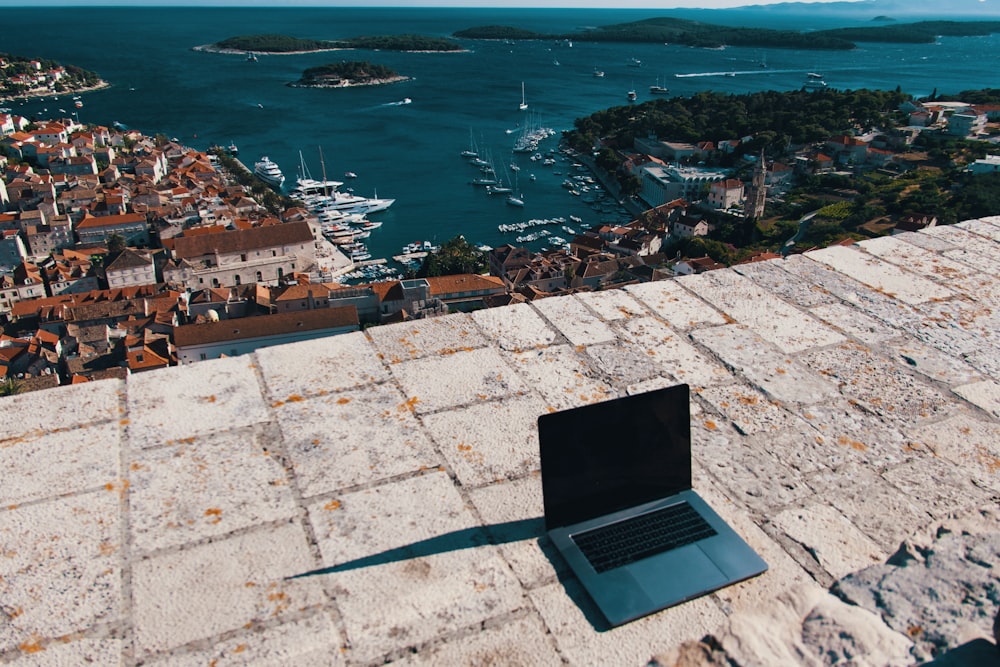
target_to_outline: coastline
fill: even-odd
[[[353,48],[345,47],[332,47],[320,49],[289,51],[252,51],[253,54],[273,56],[296,55],[333,51],[354,50]],[[193,46],[191,50],[201,52],[228,55],[245,55],[250,51],[241,49],[222,48],[212,44]]]
[[[18,99],[36,99],[48,97],[54,97],[80,94],[110,88],[112,84],[100,79],[99,83],[92,86],[85,86],[77,88],[67,89],[60,92],[50,91],[45,92],[41,91],[29,91],[24,93],[20,93],[8,99],[12,101]]]
[[[343,80],[336,84],[324,84],[293,82],[286,84],[288,87],[299,88],[333,89],[366,86],[386,85],[406,81],[412,80],[412,77],[400,75],[386,79],[375,79],[363,82],[356,82]]]

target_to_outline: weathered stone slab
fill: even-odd
[[[402,387],[408,402],[418,415],[446,408],[525,393],[529,388],[493,348],[458,352],[440,357],[425,358],[392,366],[391,371]]]
[[[293,517],[297,512],[284,469],[267,450],[272,444],[254,433],[241,430],[201,436],[183,444],[139,452],[129,467],[130,495],[130,527],[135,550],[146,551],[177,546],[266,522]]]
[[[388,373],[376,354],[374,348],[362,332],[355,332],[305,342],[259,349],[255,352],[267,389],[267,396],[272,401],[286,401],[304,393],[319,394],[334,392],[388,379]]]
[[[128,403],[129,417],[128,436],[132,446],[138,448],[173,444],[185,439],[222,430],[249,426],[267,421],[269,414],[261,393],[260,384],[253,368],[253,357],[239,356],[162,369],[154,373],[137,374],[130,376],[128,384]]]
[[[802,507],[786,510],[771,518],[772,523],[790,538],[803,546],[829,574],[836,578],[845,576],[856,570],[881,562],[888,556],[886,552],[851,523],[837,510],[827,505],[821,505],[814,502]]]
[[[488,624],[471,635],[462,635],[408,654],[392,664],[419,666],[426,665],[434,667],[442,665],[523,665],[560,667],[564,662],[555,649],[545,627],[535,614],[497,624]]]
[[[800,257],[791,256],[779,262],[775,261],[758,262],[735,265],[733,270],[751,280],[762,288],[788,302],[803,308],[812,308],[822,305],[829,305],[839,302],[832,295],[821,286],[804,283],[794,275],[784,270],[786,264],[802,261]]]
[[[660,377],[666,373],[648,352],[638,346],[615,343],[588,346],[586,350],[587,355],[592,358],[592,365],[604,373],[615,386],[627,387],[639,384]]]
[[[952,355],[946,355],[938,349],[910,339],[897,339],[886,344],[883,348],[887,354],[892,355],[897,359],[901,359],[913,370],[930,379],[951,386],[971,383],[982,378],[982,374],[972,367],[963,360]]]
[[[3,481],[0,485],[0,507],[99,487],[116,482],[119,476],[119,460],[123,427],[116,421],[78,427],[55,433],[48,433],[40,430],[0,440],[0,468],[3,472]]]
[[[928,230],[922,230],[918,232],[908,232],[896,235],[898,239],[933,252],[946,253],[956,249],[955,244],[949,242],[946,238],[925,233]]]
[[[471,314],[472,319],[504,350],[516,352],[551,345],[557,338],[556,332],[548,326],[529,304],[515,304],[502,308],[482,309]]]
[[[676,280],[659,281],[628,286],[624,289],[676,329],[682,331],[701,326],[711,326],[725,324],[727,319],[713,307],[682,287]]]
[[[390,327],[372,327],[366,330],[383,360],[390,364],[397,364],[410,360],[433,356],[453,354],[459,351],[467,351],[487,345],[487,339],[467,314],[458,313],[448,317],[440,317],[412,320]]]
[[[425,416],[422,421],[464,487],[473,487],[523,476],[539,468],[539,447],[536,424],[538,416],[546,412],[545,405],[535,397],[519,397],[501,401],[495,401]]]
[[[0,413],[0,447],[5,446],[9,440],[26,435],[36,438],[48,433],[56,433],[82,426],[104,421],[122,419],[120,399],[124,391],[124,382],[117,380],[103,380],[85,385],[74,385],[55,387],[44,391],[45,410],[38,410],[39,394],[32,392],[3,397]]]
[[[29,654],[40,650],[42,640],[63,637],[97,624],[118,622],[122,612],[120,499],[121,485],[109,484],[110,488],[20,507],[9,507],[0,511],[0,607],[4,620],[0,625],[0,652],[18,649]]]
[[[485,531],[465,505],[447,474],[434,472],[343,495],[329,501],[314,503],[307,507],[326,566],[341,565],[343,570],[321,575],[335,593],[350,645],[348,661],[371,662],[404,646],[415,646],[525,606],[520,587],[494,547],[485,544]],[[356,568],[349,565],[356,559],[364,559]]]
[[[650,317],[636,317],[622,324],[625,341],[632,343],[631,347],[642,351],[653,365],[678,383],[685,383],[695,386],[709,386],[731,381],[732,377],[728,370],[714,360],[703,355],[692,345],[656,318]]]
[[[730,421],[742,434],[749,435],[772,432],[791,427],[801,421],[777,403],[768,399],[758,391],[750,387],[742,385],[726,385],[717,387],[709,387],[699,392],[700,396],[711,404]]]
[[[984,276],[966,264],[954,261],[935,252],[929,251],[908,243],[893,236],[860,241],[857,245],[867,252],[885,261],[927,278],[937,283],[946,285],[951,289],[967,293],[973,293],[996,281],[992,277]]]
[[[511,364],[530,386],[546,400],[548,410],[560,410],[615,397],[617,393],[590,365],[584,362],[586,357],[576,350],[566,345],[557,345],[543,349],[516,353],[507,355]]]
[[[954,392],[995,417],[1000,417],[1000,384],[992,380],[984,380],[953,388]]]
[[[613,331],[596,317],[577,299],[569,297],[536,300],[532,305],[574,345],[589,345],[613,341],[615,337]]]
[[[739,325],[729,325],[695,331],[691,336],[698,342],[706,346],[729,366],[773,399],[781,402],[809,404],[825,400],[837,395],[836,388],[820,376],[780,351],[754,333]]]
[[[918,304],[935,299],[947,299],[954,295],[954,291],[935,283],[917,273],[902,270],[881,260],[842,246],[832,246],[807,253],[809,259],[826,264],[866,285],[911,305]]]
[[[318,578],[287,579],[292,576],[313,570],[317,566],[309,553],[305,534],[298,523],[288,523],[139,560],[133,564],[133,610],[137,658],[273,619],[285,618],[323,603],[325,599]]]
[[[844,341],[843,336],[810,316],[807,312],[789,305],[747,278],[729,269],[682,277],[677,279],[684,287],[698,294],[728,315],[731,319],[745,326],[786,353],[791,353]]]
[[[40,642],[23,646],[21,650],[21,656],[3,664],[7,667],[72,667],[78,665],[110,665],[125,664],[123,657],[123,639],[108,637],[98,638],[76,637],[64,637],[45,643]]]
[[[913,440],[930,449],[936,455],[961,467],[965,474],[980,487],[1000,492],[1000,424],[983,420],[964,413],[958,413],[940,422],[927,425],[919,429],[912,429],[909,434]]]
[[[412,407],[394,386],[387,384],[364,387],[331,395],[287,403],[274,409],[282,428],[284,446],[303,496],[308,497],[441,464],[441,460],[413,414]]]
[[[959,512],[966,511],[982,506],[990,501],[992,492],[973,483],[967,470],[958,466],[945,458],[927,454],[897,466],[893,467],[883,472],[883,477],[909,497],[908,498],[937,520]]]
[[[839,302],[837,303],[817,306],[810,309],[811,314],[827,324],[839,330],[865,344],[873,346],[900,335],[897,330],[851,306]]]
[[[967,220],[959,223],[962,228],[970,232],[986,238],[994,242],[1000,242],[1000,227],[996,222],[996,216],[979,219]]]
[[[992,258],[995,263],[996,242],[988,238],[970,231],[964,225],[954,225],[936,226],[922,231],[921,233],[938,239],[951,244],[956,247],[983,258]],[[946,251],[950,256],[955,254],[951,251]],[[974,261],[970,258],[967,263]]]
[[[726,619],[712,596],[705,596],[606,631],[606,623],[576,579],[569,579],[529,591],[529,594],[551,634],[561,655],[569,665],[643,665],[663,646],[701,638],[710,630],[720,625]]]
[[[623,290],[614,289],[597,292],[584,292],[575,296],[595,312],[604,322],[612,321],[625,320],[635,317],[648,316],[648,310]]]
[[[188,650],[179,650],[142,663],[154,667],[187,667],[197,665],[209,665],[213,667],[235,667],[245,665],[265,665],[269,666],[292,665],[296,667],[337,667],[345,664],[337,630],[328,614],[321,612],[307,617],[264,629],[254,629],[221,641],[205,642],[208,646],[201,646]]]

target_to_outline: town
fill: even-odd
[[[563,154],[590,182],[614,195],[633,217],[627,224],[598,224],[559,247],[536,253],[516,244],[492,248],[482,260],[490,274],[410,272],[405,278],[349,285],[344,276],[357,275],[354,260],[325,238],[318,216],[297,202],[277,211],[263,205],[253,190],[239,184],[216,152],[196,150],[163,136],[150,137],[116,123],[109,127],[82,124],[71,118],[30,120],[4,110],[0,115],[0,316],[4,321],[0,358],[4,393],[21,392],[251,352],[257,348],[360,330],[368,326],[527,301],[577,291],[598,290],[711,270],[727,265],[708,250],[735,246],[712,239],[722,225],[747,229],[760,224],[770,206],[782,206],[802,179],[878,172],[891,181],[918,171],[930,158],[912,147],[923,132],[974,140],[994,138],[1000,105],[907,101],[895,112],[906,119],[901,125],[852,135],[840,134],[768,158],[753,135],[729,140],[692,142],[637,136],[627,145],[601,138],[586,152],[563,145]],[[881,216],[875,234],[913,231],[940,222],[933,213]],[[735,261],[752,262],[807,250],[798,234],[777,247],[744,253]],[[962,167],[973,176],[1000,172],[1000,156],[985,154]],[[803,211],[800,232],[829,212],[844,209],[836,197],[823,210]],[[452,249],[475,251],[460,238],[450,243]],[[731,152],[742,155],[733,167],[722,167]],[[857,194],[848,192],[839,199],[847,203]]]

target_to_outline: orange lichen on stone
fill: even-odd
[[[849,446],[854,449],[858,451],[867,451],[867,446],[863,443],[859,441],[850,439],[846,436],[842,435],[838,437],[838,443],[842,446]]]
[[[345,397],[340,397],[336,402],[340,405],[344,405],[350,403],[352,399]]]
[[[586,350],[586,346],[581,344],[576,346],[576,351],[580,353],[584,352]]]
[[[338,510],[341,506],[341,502],[338,500],[332,500],[324,505],[324,509],[330,511]]]
[[[137,462],[133,462],[130,466],[130,470],[134,471],[138,471],[143,469],[144,467],[141,463]]]
[[[704,423],[705,427],[709,429],[710,430],[717,430],[717,426],[715,422],[711,420],[705,420]]]
[[[415,396],[407,400],[403,405],[411,412],[415,412],[415,406],[420,400]]]
[[[247,645],[241,643],[232,651],[237,654],[243,652],[247,649]]]
[[[779,367],[777,368],[776,369],[776,373],[780,375],[784,375],[788,372],[784,369],[785,368]]]
[[[759,397],[751,395],[750,396],[740,395],[738,399],[742,405],[755,405],[759,403]]]
[[[463,443],[459,443],[457,446],[457,450],[465,452],[473,450],[471,445],[467,445]]]
[[[247,588],[251,588],[256,587],[256,583],[252,581],[248,581],[243,585]]]
[[[210,508],[205,510],[205,516],[213,516],[218,517],[222,515],[222,510],[218,508]]]
[[[210,403],[212,403],[216,402],[216,397],[215,395],[211,395],[207,397],[206,396],[205,400]]]
[[[293,402],[301,402],[305,400],[303,396],[296,394],[294,394],[289,396],[286,400],[286,401],[290,403]]]
[[[129,425],[130,421],[128,418],[125,418],[119,421],[120,425],[124,426]]]
[[[25,641],[18,645],[18,647],[23,653],[32,654],[46,650],[41,644],[40,639],[36,637],[32,637],[31,641]]]

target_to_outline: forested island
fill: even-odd
[[[292,87],[306,87],[325,88],[388,84],[408,80],[408,78],[385,66],[364,61],[345,61],[338,63],[333,63],[310,68],[304,71],[301,78],[297,81],[288,85]]]
[[[468,39],[547,40],[566,40],[635,43],[665,43],[704,48],[728,46],[832,50],[849,50],[856,47],[856,42],[885,42],[930,43],[939,35],[954,36],[976,36],[1000,32],[1000,22],[992,21],[961,22],[955,21],[927,21],[909,24],[837,29],[806,32],[725,26],[667,17],[659,17],[627,23],[609,25],[570,34],[545,34],[510,26],[490,25],[471,28],[454,33],[455,37]]]
[[[226,53],[236,53],[249,52],[263,54],[284,54],[347,49],[385,50],[390,51],[439,52],[460,51],[464,48],[457,42],[451,39],[410,34],[379,36],[363,36],[334,40],[325,40],[303,39],[285,35],[263,34],[231,37],[211,45],[195,47],[197,50]]]
[[[108,85],[97,73],[72,65],[64,65],[52,59],[32,58],[0,53],[0,98],[24,96],[29,97],[59,93],[73,93],[101,88]]]

